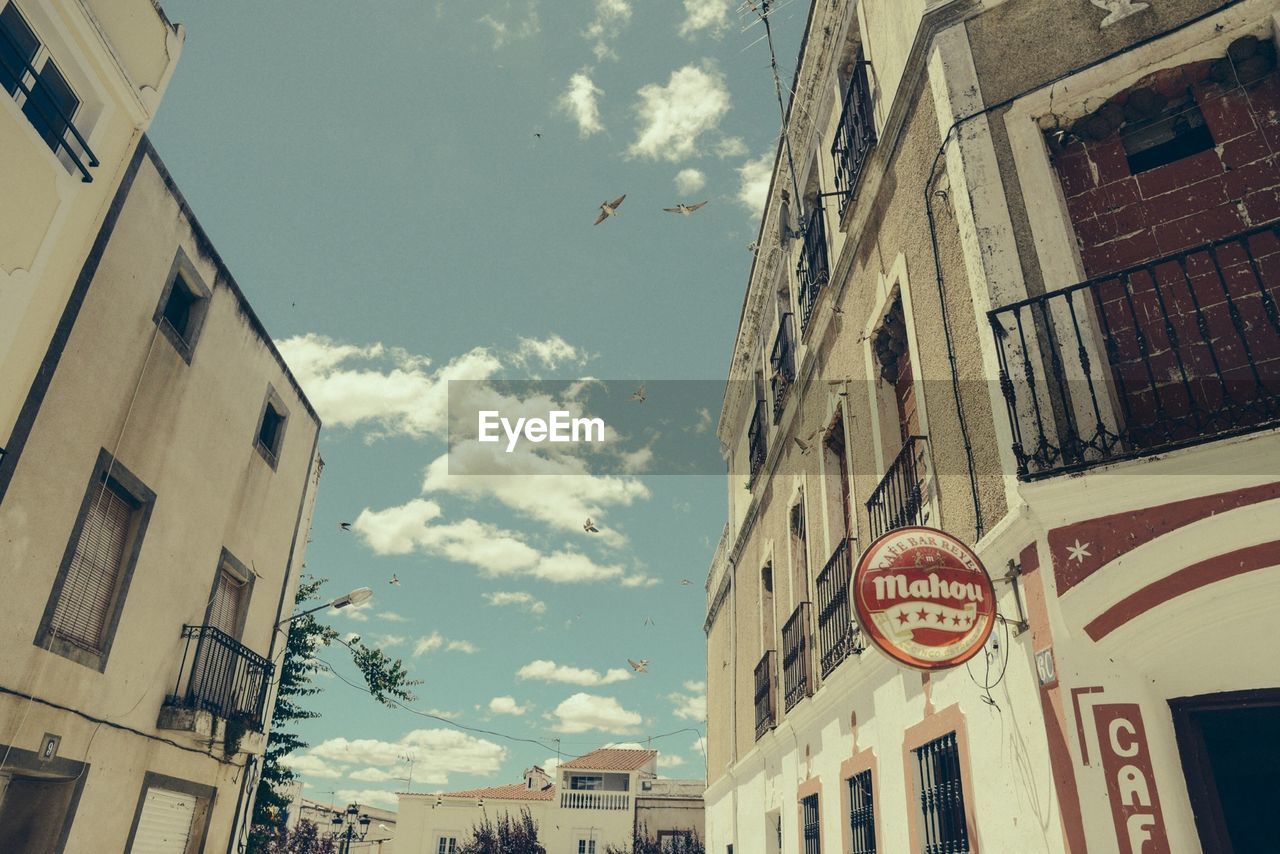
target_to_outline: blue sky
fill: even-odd
[[[779,122],[765,46],[731,0],[528,0],[265,3],[165,0],[166,13],[187,28],[185,52],[150,135],[195,211],[326,421],[321,449],[326,462],[307,559],[308,571],[330,579],[331,596],[367,584],[377,593],[368,608],[332,616],[334,626],[386,644],[423,681],[415,708],[541,745],[467,732],[403,710],[384,709],[333,677],[312,704],[323,716],[302,728],[313,747],[297,760],[310,797],[392,805],[414,755],[414,790],[453,790],[512,781],[527,765],[566,755],[704,724],[703,581],[725,514],[724,477],[590,474],[571,453],[541,458],[561,475],[493,477],[448,473],[443,423],[448,379],[593,378],[623,381],[720,380],[726,371]],[[701,777],[703,764],[693,732],[655,740],[670,776]],[[793,2],[774,13],[780,61],[788,83],[808,4]],[[626,193],[618,218],[593,226],[599,203]],[[661,208],[708,198],[711,204],[690,217],[664,213]],[[325,653],[347,679],[356,675],[343,654]],[[630,674],[626,659],[650,658],[649,673]],[[601,535],[582,532],[583,516],[596,518]]]

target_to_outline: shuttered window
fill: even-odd
[[[187,850],[190,839],[197,800],[196,796],[157,788],[149,788],[146,793],[133,842],[129,854],[184,854]]]
[[[240,613],[245,582],[226,570],[221,568],[211,604],[208,624],[234,638],[238,633]]]
[[[101,652],[104,632],[118,584],[135,506],[108,481],[94,490],[63,584],[55,610],[51,627],[55,635],[76,645],[95,652]]]

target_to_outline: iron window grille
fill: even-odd
[[[849,802],[850,854],[876,854],[876,843],[872,778],[871,770],[867,769],[847,779]]]
[[[804,847],[805,854],[820,854],[821,850],[820,835],[820,820],[819,797],[816,793],[802,799],[802,812]]]
[[[249,649],[226,633],[215,627],[185,625],[181,634],[185,642],[182,664],[174,691],[168,698],[167,704],[208,711],[223,718],[241,717],[254,730],[263,732],[266,701],[274,668],[268,660]]]
[[[849,597],[849,590],[852,568],[850,545],[848,538],[844,538],[839,543],[816,580],[816,588],[818,609],[817,626],[820,672],[824,678],[849,656],[863,652],[858,639],[858,630],[852,619]]]
[[[1280,222],[1273,223],[996,309],[988,313],[997,345],[1001,389],[1007,406],[1019,478],[1034,479],[1265,429],[1280,423]]]
[[[776,725],[776,685],[777,679],[775,650],[767,650],[754,668],[754,678],[755,739],[758,740]]]
[[[800,257],[797,267],[799,306],[801,314],[801,331],[807,330],[820,291],[829,280],[828,254],[824,210],[821,204],[814,203],[805,220],[801,233],[803,238]]]
[[[870,520],[871,534],[873,539],[898,528],[919,524],[923,517],[925,486],[925,475],[924,454],[927,446],[925,436],[909,436],[904,442],[903,447],[874,491],[866,504]]]
[[[748,443],[749,465],[748,488],[752,487],[755,483],[758,475],[766,460],[767,454],[767,427],[768,423],[765,413],[765,402],[758,399],[748,432]]]
[[[970,851],[956,734],[952,732],[912,750],[917,759],[920,800],[923,821],[925,854],[966,854]]]
[[[795,379],[795,349],[792,319],[793,315],[788,311],[781,316],[771,353],[770,362],[772,373],[770,382],[773,407],[773,419],[775,424],[780,419],[785,405],[787,393]]]
[[[871,151],[877,141],[868,71],[870,64],[859,51],[848,86],[831,151],[834,167],[834,178],[839,200],[839,215],[843,216],[855,195],[859,180]]]
[[[782,632],[783,650],[784,704],[787,711],[812,693],[810,674],[808,625],[810,602],[801,602],[784,625]]]

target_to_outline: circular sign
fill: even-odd
[[[883,652],[903,664],[925,670],[940,670],[964,663],[982,650],[995,622],[995,595],[991,579],[977,556],[963,543],[943,531],[925,527],[907,527],[891,531],[872,542],[860,558],[853,577],[853,598],[857,621],[863,633]]]

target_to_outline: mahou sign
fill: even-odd
[[[975,554],[964,544],[944,531],[923,527],[906,527],[889,532],[873,542],[860,558],[853,577],[853,601],[858,622],[864,634],[882,651],[903,664],[926,670],[938,670],[962,664],[980,651],[995,625],[995,597],[991,579]]]

